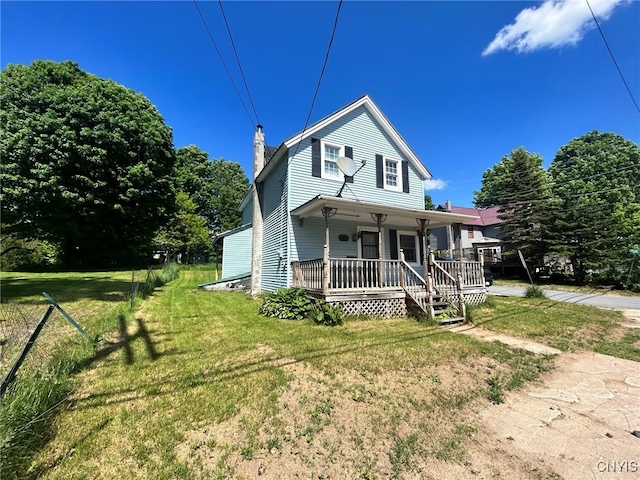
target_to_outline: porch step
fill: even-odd
[[[440,326],[450,326],[462,323],[465,321],[464,317],[452,317],[450,318],[444,318],[438,319],[438,322]]]

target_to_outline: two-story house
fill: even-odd
[[[473,216],[424,210],[424,181],[432,175],[370,97],[365,95],[287,139],[274,149],[264,146],[264,137],[260,125],[254,137],[254,181],[241,205],[243,225],[223,235],[223,277],[250,274],[252,293],[275,290],[282,287],[299,286],[329,302],[341,302],[345,311],[397,315],[406,313],[408,292],[412,287],[418,303],[427,301],[429,268],[426,256],[425,229],[471,221]],[[345,176],[341,168],[346,157],[359,169],[350,177]],[[484,287],[482,278],[472,281]]]

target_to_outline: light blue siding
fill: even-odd
[[[287,176],[287,161],[282,161],[265,180],[262,187],[263,235],[262,267],[261,286],[262,290],[271,291],[288,286],[288,241],[286,233],[288,226],[288,211],[286,190]]]
[[[400,160],[406,159],[370,114],[365,107],[359,107],[320,131],[314,134],[314,138],[322,139],[334,143],[352,147],[354,161],[359,166],[365,160],[366,164],[354,178],[354,183],[347,184],[349,188],[343,191],[342,198],[352,198],[356,197],[360,200],[419,209],[424,208],[424,193],[422,181],[413,167],[409,164],[409,193],[390,191],[376,187],[376,153]],[[294,209],[317,195],[335,195],[342,185],[342,181],[318,178],[311,175],[311,141],[309,137],[300,144],[297,153],[295,146],[289,151],[296,156],[290,161],[290,176],[292,180],[289,187],[289,208]]]
[[[242,211],[242,224],[248,224],[253,222],[253,200],[251,197],[247,203],[245,207]]]
[[[248,227],[231,234],[223,238],[223,245],[222,274],[223,278],[231,277],[243,274],[251,271],[251,261],[252,233],[253,229]]]

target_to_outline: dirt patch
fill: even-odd
[[[557,368],[544,378],[544,384],[517,395],[510,395],[505,404],[488,408],[479,414],[488,437],[483,450],[507,451],[512,455],[532,464],[549,467],[564,478],[612,478],[613,473],[616,479],[637,478],[640,472],[640,439],[631,433],[640,429],[640,363],[594,353],[564,354],[557,359]]]
[[[279,357],[267,345],[257,345],[254,350],[229,363],[233,366],[246,361],[265,361],[283,370],[291,378],[286,388],[280,393],[276,412],[256,428],[248,428],[256,420],[250,412],[242,412],[230,419],[189,432],[177,451],[178,458],[192,466],[198,466],[204,477],[287,479],[399,478],[422,479],[493,478],[500,475],[515,479],[557,479],[553,470],[541,464],[528,461],[492,447],[477,411],[486,404],[486,378],[505,368],[492,358],[472,358],[453,364],[372,373],[350,370],[338,375],[332,375],[293,358]]]
[[[627,309],[622,311],[625,317],[625,321],[621,322],[620,324],[625,327],[630,328],[640,328],[640,309]]]
[[[486,341],[498,341],[511,347],[523,349],[534,353],[543,354],[559,354],[562,352],[555,348],[534,341],[496,333],[476,326],[466,324],[451,328],[450,331],[473,336]]]

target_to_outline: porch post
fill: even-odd
[[[421,262],[423,269],[423,277],[426,281],[428,274],[428,268],[426,260],[426,242],[425,237],[426,227],[431,221],[427,219],[416,219],[420,227],[419,231],[421,239],[422,245],[422,255]]]
[[[329,291],[330,270],[329,259],[329,249],[328,244],[325,244],[323,248],[323,262],[322,283],[322,287],[323,295],[328,295]]]
[[[462,276],[459,272],[457,278],[458,299],[459,301],[459,310],[460,314],[465,320],[466,322],[466,309],[465,305],[463,289]]]
[[[404,290],[406,286],[405,271],[405,257],[403,249],[400,249],[400,285],[403,290]]]
[[[456,239],[458,254],[458,259],[461,263],[463,260],[463,255],[462,234],[462,224],[460,223],[456,223],[457,241]]]
[[[381,224],[388,216],[384,214],[377,213],[375,214],[371,214],[372,218],[376,220],[378,231],[378,260],[382,260],[382,241]],[[383,286],[383,281],[382,262],[378,262],[377,270],[378,274],[378,283],[377,287],[380,288]]]

